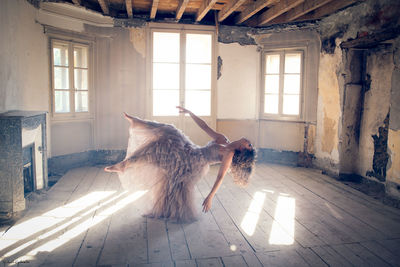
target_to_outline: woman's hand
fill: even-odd
[[[212,203],[212,198],[214,198],[210,195],[208,195],[204,201],[202,205],[203,206],[203,210],[202,211],[206,213],[207,212],[211,209]]]
[[[176,106],[176,108],[178,108],[180,113],[186,113],[190,114],[191,112],[185,108],[184,108],[180,106]]]

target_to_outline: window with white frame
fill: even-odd
[[[89,45],[67,41],[57,40],[51,40],[52,62],[52,84],[53,92],[52,96],[53,112],[55,114],[67,114],[74,115],[80,113],[88,113],[89,111]]]
[[[299,118],[301,115],[301,107],[302,91],[303,73],[302,69],[303,61],[303,51],[299,50],[283,50],[281,51],[267,52],[263,54],[264,84],[263,111],[264,117],[273,117],[278,118],[282,117],[295,118]]]
[[[153,48],[152,61],[152,90],[153,96],[152,105],[153,107],[152,112],[153,116],[178,116],[178,111],[175,106],[182,105],[201,116],[211,116],[211,110],[212,67],[212,49],[213,37],[212,33],[204,33],[180,31],[152,31]]]

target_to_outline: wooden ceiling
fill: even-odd
[[[123,19],[126,18],[141,18],[150,21],[188,22],[192,23],[209,24],[242,25],[256,27],[261,27],[274,24],[279,24],[306,21],[319,19],[358,2],[363,0],[53,0],[56,2],[64,2],[99,12],[107,16]],[[53,2],[48,0],[45,2]]]

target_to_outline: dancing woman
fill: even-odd
[[[210,136],[213,140],[203,147],[196,146],[179,130],[171,125],[144,120],[124,114],[130,124],[127,154],[124,160],[112,166],[106,167],[105,171],[118,173],[121,178],[131,167],[150,165],[158,169],[156,181],[153,185],[154,205],[149,215],[152,217],[172,219],[182,222],[189,222],[195,219],[195,210],[192,197],[195,183],[208,172],[209,165],[221,163],[216,180],[210,192],[203,203],[203,212],[210,211],[212,200],[221,184],[229,168],[236,184],[243,186],[247,184],[253,170],[255,161],[255,150],[250,142],[244,138],[231,142],[222,134],[213,130],[200,118],[187,109],[178,106],[179,111],[190,115],[197,125]]]

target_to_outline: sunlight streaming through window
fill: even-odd
[[[291,197],[281,195],[278,198],[276,207],[275,212],[274,220],[271,231],[269,239],[269,244],[280,245],[290,245],[294,243],[294,237],[295,203],[295,199]]]
[[[256,192],[253,197],[253,199],[241,223],[241,227],[247,235],[251,236],[254,234],[259,217],[265,201],[266,193],[262,192]]]
[[[38,253],[45,252],[51,252],[61,246],[68,242],[80,234],[81,234],[90,228],[96,225],[104,220],[114,213],[122,209],[135,201],[140,198],[147,193],[147,190],[137,191],[117,201],[117,199],[122,195],[126,194],[128,192],[124,192],[110,200],[95,208],[91,212],[97,210],[95,217],[90,217],[81,223],[77,225],[70,229],[67,229],[68,223],[61,228],[63,229],[58,229],[58,231],[61,235],[55,238],[53,238],[47,242],[32,250],[12,262],[16,262],[27,261],[32,260]],[[100,206],[105,206],[107,203],[118,201],[112,205],[104,210],[99,210]],[[83,218],[83,215],[72,219],[76,222]],[[49,236],[47,235],[43,237],[37,239],[43,239]]]

